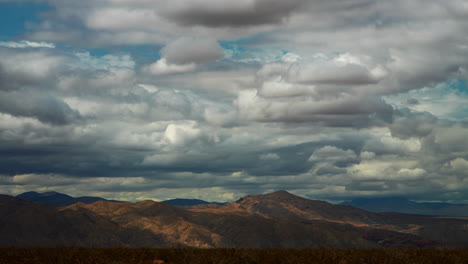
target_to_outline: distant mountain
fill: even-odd
[[[388,197],[386,198],[363,198],[355,199],[350,202],[341,203],[344,205],[349,205],[373,212],[391,212],[423,215],[446,216],[468,217],[468,205],[464,204],[436,203],[420,203],[408,200],[409,199],[398,197]]]
[[[324,247],[355,248],[404,247],[468,247],[468,220],[381,213],[372,213],[350,206],[330,204],[326,202],[310,200],[282,191],[271,194],[248,196],[223,206],[213,207],[177,207],[154,201],[145,201],[134,203],[120,203],[105,201],[99,201],[89,204],[79,202],[68,206],[60,206],[29,201],[0,194],[0,247],[16,246],[20,247],[37,246],[124,247],[160,247],[185,246],[205,248],[221,247],[264,248],[313,248]]]
[[[219,205],[224,205],[225,203],[212,202],[208,202],[203,200],[195,199],[185,199],[177,198],[175,199],[167,200],[163,201],[163,203],[174,206],[189,206],[208,205],[212,205],[210,204]]]
[[[82,197],[72,197],[68,195],[56,192],[49,192],[39,193],[32,191],[30,192],[26,192],[21,194],[15,197],[22,199],[30,201],[39,202],[58,205],[69,205],[80,202],[87,204],[93,203],[99,201],[109,201],[99,197],[90,197],[86,196]]]

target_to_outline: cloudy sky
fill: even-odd
[[[214,201],[227,201],[249,194],[257,194],[282,189],[310,198],[337,201],[355,197],[402,196],[421,201],[444,201],[468,203],[468,5],[465,0],[326,0],[170,0],[16,0],[0,0],[0,193],[15,195],[25,191],[57,191],[75,195],[95,195],[107,198],[129,200],[181,198],[197,198]]]

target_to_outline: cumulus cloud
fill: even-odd
[[[196,64],[194,63],[182,64],[183,65],[173,64],[169,64],[165,58],[163,58],[159,60],[150,65],[145,68],[150,74],[160,75],[178,73],[182,73],[194,71],[196,68]]]
[[[427,173],[424,169],[418,168],[411,169],[403,168],[397,172],[398,177],[400,177],[404,179],[414,180],[415,179],[419,179]]]
[[[456,172],[467,173],[468,171],[468,160],[466,160],[462,158],[458,158],[451,161],[450,164],[453,170],[458,171]]]
[[[358,57],[347,53],[331,57],[320,57],[317,61],[305,62],[303,58],[287,53],[288,59],[281,58],[281,61],[264,65],[260,69],[256,75],[257,89],[240,91],[236,102],[241,116],[249,120],[295,122],[314,121],[336,126],[344,125],[367,126],[373,123],[388,122],[392,118],[393,108],[379,97],[379,93],[375,87],[386,75],[385,69],[379,64],[374,63],[367,57]],[[292,55],[293,59],[289,59]]]
[[[421,141],[414,134],[413,137],[403,139],[397,136],[393,135],[389,129],[385,127],[381,128],[373,128],[370,132],[372,136],[366,143],[363,148],[366,151],[376,153],[390,153],[394,154],[411,153],[416,153],[420,151],[422,147]]]
[[[371,122],[371,118],[386,120],[391,117],[393,109],[383,101],[377,98],[362,96],[347,95],[345,94],[337,97],[323,98],[315,98],[312,96],[296,96],[284,98],[273,98],[263,97],[255,90],[246,90],[239,93],[236,103],[241,117],[248,120],[265,121],[302,122],[309,121],[320,122],[334,126],[349,126],[353,125],[357,126],[366,125]],[[289,93],[295,94],[297,91]]]
[[[212,61],[219,59],[223,56],[223,50],[216,40],[209,38],[189,38],[185,37],[176,40],[163,47],[160,52],[161,59],[146,67],[146,70],[153,74],[165,74],[189,72],[195,70],[197,64]]]
[[[406,168],[409,167],[414,167],[417,163],[414,161],[390,160],[375,160],[371,161],[365,161],[358,164],[353,165],[348,168],[348,172],[353,179],[366,181],[367,180],[373,181],[380,180],[408,180],[412,178],[417,178],[421,176],[426,172],[421,169],[415,168]]]
[[[165,138],[170,144],[179,145],[185,145],[193,141],[201,136],[202,134],[201,130],[195,127],[195,124],[191,123],[187,123],[189,124],[169,124],[166,129],[164,136],[164,140]]]
[[[0,49],[0,54],[1,58],[0,63],[0,89],[14,89],[25,85],[38,84],[36,83],[47,81],[51,77],[54,72],[58,71],[60,66],[67,62],[67,58],[65,56],[45,51],[11,51],[3,49]]]
[[[290,81],[298,83],[321,84],[352,85],[360,85],[373,84],[377,83],[385,77],[387,73],[385,69],[382,65],[368,65],[361,59],[350,54],[346,53],[338,56],[328,61],[321,61],[318,63],[301,65],[299,64],[294,64],[288,68],[288,72],[286,74],[286,78]]]

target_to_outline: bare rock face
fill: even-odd
[[[225,205],[211,206],[177,207],[154,201],[145,201],[134,203],[99,201],[90,204],[78,203],[66,206],[61,206],[22,200],[11,196],[0,195],[0,246],[70,246],[93,247],[161,247],[184,246],[205,248],[222,247],[267,248],[303,248],[326,247],[356,248],[399,247],[426,247],[443,246],[468,247],[467,220],[425,217],[396,214],[372,213],[351,206],[335,205],[322,201],[310,200],[282,191],[272,193],[246,197]]]

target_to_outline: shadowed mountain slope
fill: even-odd
[[[0,246],[72,246],[95,247],[158,247],[185,246],[206,248],[221,247],[276,248],[303,248],[326,247],[356,248],[400,247],[468,246],[468,238],[466,231],[468,221],[457,219],[444,219],[393,214],[370,213],[350,206],[339,206],[320,201],[310,200],[282,191],[270,194],[245,197],[227,205],[216,208],[196,208],[174,207],[161,202],[145,201],[134,203],[120,203],[100,201],[91,204],[77,203],[67,206],[61,206],[27,201],[9,196],[0,196]]]
[[[0,246],[42,247],[63,246],[98,247],[124,247],[133,246],[138,247],[171,246],[157,236],[150,234],[141,230],[118,226],[108,218],[100,216],[88,210],[64,210],[58,206],[28,201],[8,196],[0,195],[0,242]]]

